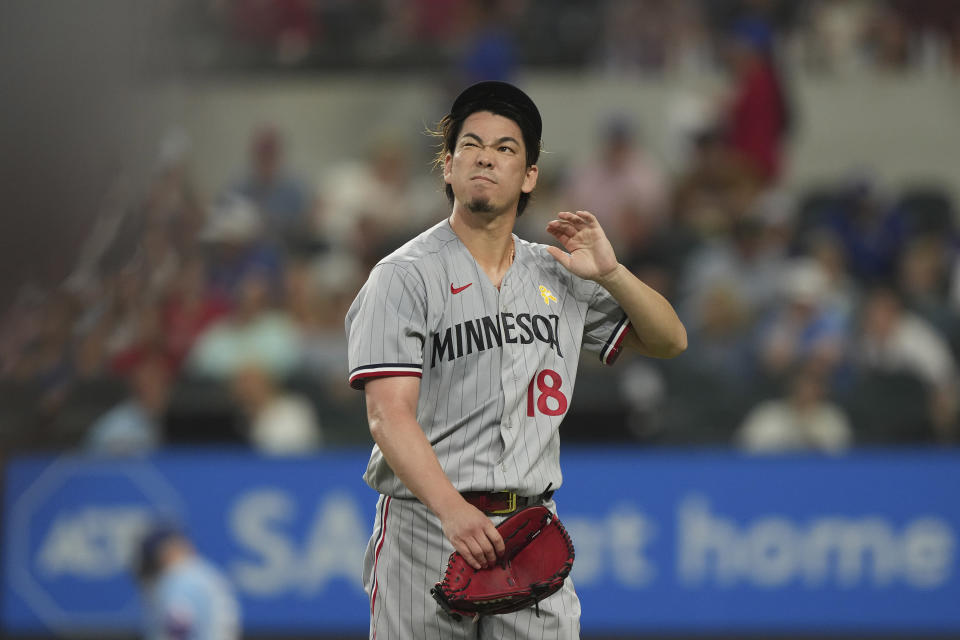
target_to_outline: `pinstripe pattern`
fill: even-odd
[[[579,638],[580,605],[571,580],[567,579],[560,591],[540,602],[540,618],[532,608],[514,613],[483,618],[475,623],[470,620],[455,621],[440,609],[429,595],[429,590],[438,580],[453,548],[443,535],[438,521],[425,506],[415,500],[391,500],[382,496],[377,506],[377,525],[368,545],[364,565],[364,585],[371,597],[372,612],[369,638],[379,640],[450,640],[479,638],[494,640],[528,639],[571,640]],[[382,515],[388,507],[390,512],[384,529]],[[555,504],[551,501],[545,505],[556,513]],[[504,517],[495,517],[493,522],[500,523]],[[373,588],[378,596],[373,599]]]
[[[614,299],[600,286],[572,275],[547,253],[545,247],[515,238],[515,259],[497,290],[445,220],[407,243],[376,266],[348,312],[345,324],[349,343],[350,384],[359,390],[371,377],[404,375],[421,377],[417,418],[449,479],[458,490],[506,490],[529,496],[563,485],[559,459],[559,426],[572,398],[581,347],[612,364],[630,324]],[[374,446],[364,478],[381,496],[392,496],[389,518],[378,521],[367,555],[365,578],[372,606],[371,638],[436,638],[480,637],[578,638],[579,603],[571,585],[549,599],[551,615],[533,622],[525,612],[483,621],[465,631],[439,612],[427,591],[438,579],[452,550],[434,516],[415,500]],[[377,515],[385,515],[386,503],[382,497]]]
[[[379,532],[375,537],[373,567],[373,574],[371,596],[371,614],[374,613],[377,594],[378,590],[377,575],[377,567],[380,553],[383,545],[386,528],[386,524],[391,498],[387,497],[383,503],[382,509],[380,509],[379,528]]]
[[[568,400],[572,397],[580,347],[596,353],[604,362],[611,363],[630,324],[616,302],[600,285],[572,276],[539,246],[515,238],[516,256],[498,292],[450,228],[446,220],[411,241],[376,266],[347,314],[351,384],[359,389],[370,377],[400,375],[421,376],[417,417],[449,478],[458,490],[512,490],[524,495],[537,495],[548,486],[561,487],[558,428],[564,414],[549,415],[539,410],[535,377],[545,369],[557,372],[562,380],[559,390]],[[412,498],[375,446],[364,478],[378,492],[400,498]],[[557,301],[545,302],[540,285],[552,292]],[[534,415],[530,417],[530,381],[534,381]],[[454,295],[450,284],[461,287],[469,283],[474,285]],[[556,401],[546,400],[548,410],[558,409]],[[550,376],[544,383],[556,384]]]

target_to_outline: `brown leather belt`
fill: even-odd
[[[475,491],[461,492],[466,501],[487,515],[511,515],[526,507],[539,504],[551,498],[553,491],[547,491],[542,494],[534,496],[520,496],[514,493],[505,491],[497,492]]]

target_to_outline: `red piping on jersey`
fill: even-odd
[[[393,497],[387,497],[385,501],[381,518],[380,531],[380,536],[376,547],[373,574],[374,585],[371,595],[371,616],[374,615],[375,602],[378,590],[377,567],[380,553],[384,544],[385,536],[385,529],[390,503]],[[375,638],[375,630],[374,635]]]
[[[605,361],[604,361],[606,365],[612,365],[621,353],[622,343],[632,325],[628,320],[621,328],[621,331],[608,351]]]
[[[422,372],[418,371],[404,370],[383,370],[381,371],[362,371],[355,374],[349,378],[350,386],[356,389],[362,388],[363,384],[361,381],[368,379],[380,377],[422,377]]]

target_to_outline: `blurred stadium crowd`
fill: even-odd
[[[891,190],[868,172],[852,171],[828,183],[799,190],[786,185],[791,134],[802,127],[784,70],[798,67],[839,74],[866,68],[908,73],[930,68],[960,72],[960,11],[953,2],[845,1],[798,2],[624,1],[590,2],[400,1],[219,0],[165,3],[165,21],[176,34],[178,64],[189,71],[418,68],[446,55],[453,70],[437,81],[458,85],[480,78],[514,78],[522,68],[597,69],[614,75],[671,74],[692,67],[723,72],[730,81],[727,96],[691,134],[683,166],[667,169],[651,155],[628,115],[612,116],[597,135],[597,152],[542,180],[518,228],[520,237],[547,242],[543,227],[557,209],[588,208],[601,219],[623,262],[675,303],[689,331],[689,351],[674,361],[624,360],[611,372],[586,359],[564,432],[565,441],[741,446],[750,451],[805,450],[839,451],[854,444],[955,443],[958,435],[957,360],[960,355],[960,260],[953,193],[948,185],[922,184]],[[241,176],[212,194],[200,193],[191,174],[189,135],[175,130],[164,137],[152,181],[133,198],[109,198],[81,245],[74,272],[59,285],[25,284],[0,320],[0,450],[75,448],[118,454],[146,452],[168,444],[235,443],[278,454],[369,443],[361,398],[346,385],[345,312],[373,263],[448,212],[427,155],[398,141],[380,140],[367,158],[324,167],[293,167],[286,162],[282,121],[250,132],[248,164]],[[303,175],[324,175],[317,185]]]
[[[952,0],[600,0],[376,0],[362,3],[342,0],[206,0],[202,2],[167,1],[158,17],[179,37],[175,44],[177,63],[193,68],[231,68],[240,70],[313,69],[436,69],[439,62],[459,63],[469,72],[492,76],[519,62],[525,67],[568,69],[590,67],[615,72],[671,73],[691,67],[714,67],[716,42],[726,28],[745,15],[760,16],[775,32],[783,47],[798,64],[826,72],[853,72],[867,68],[898,70],[933,66],[960,67],[960,20]]]

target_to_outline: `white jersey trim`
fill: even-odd
[[[422,365],[399,363],[380,363],[382,364],[365,365],[357,367],[349,374],[349,383],[352,388],[361,390],[368,379],[380,377],[395,377],[399,376],[418,377],[422,377]]]
[[[632,326],[625,314],[623,319],[618,323],[608,339],[600,355],[601,362],[606,365],[613,365],[620,353],[622,348],[622,343],[627,333]]]

